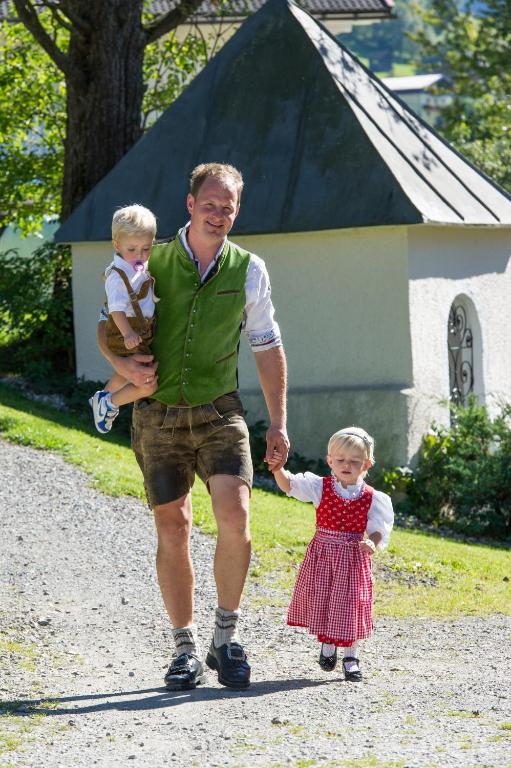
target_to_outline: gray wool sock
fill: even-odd
[[[192,625],[185,627],[172,629],[172,632],[176,648],[176,652],[178,656],[184,653],[199,655],[197,631],[196,625]]]
[[[241,611],[231,611],[218,607],[215,612],[215,626],[213,640],[214,645],[217,649],[222,645],[233,642],[240,643],[238,628],[238,622]]]

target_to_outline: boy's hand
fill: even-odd
[[[142,341],[141,337],[135,332],[131,332],[123,336],[124,342],[126,349],[132,349],[139,345]]]
[[[359,546],[362,553],[368,554],[372,556],[375,553],[376,547],[375,543],[370,539],[365,539],[359,542]]]
[[[271,472],[274,472],[277,468],[281,466],[283,461],[283,455],[276,450],[274,450],[272,457],[268,461],[268,467]]]

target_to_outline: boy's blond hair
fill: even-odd
[[[194,168],[190,176],[190,194],[195,198],[200,188],[207,178],[213,177],[224,184],[234,184],[238,193],[238,203],[239,203],[244,184],[241,172],[232,165],[220,163],[203,163]]]
[[[154,240],[157,226],[155,216],[150,210],[139,204],[128,205],[115,211],[112,221],[112,240],[118,240],[121,235],[141,235],[150,234]]]
[[[348,427],[340,430],[333,434],[329,440],[327,452],[330,456],[334,450],[345,449],[349,450],[356,449],[363,451],[366,458],[374,465],[374,440],[364,429],[357,427]]]

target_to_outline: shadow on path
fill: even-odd
[[[188,691],[169,691],[164,688],[152,688],[84,695],[57,697],[47,697],[36,699],[20,699],[13,701],[0,701],[0,713],[15,714],[19,716],[29,716],[36,713],[49,716],[62,715],[78,715],[106,711],[129,711],[133,712],[167,708],[186,703],[192,700],[195,702],[221,700],[242,696],[248,698],[253,698],[283,692],[327,685],[333,682],[338,684],[338,680],[319,681],[306,679],[294,679],[290,680],[272,680],[252,683],[249,689],[240,691],[230,689],[204,686]],[[71,707],[61,706],[72,702],[97,702]],[[122,702],[119,697],[132,697]]]

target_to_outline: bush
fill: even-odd
[[[451,406],[451,425],[447,427],[434,424],[422,441],[418,463],[411,476],[405,484],[407,493],[406,510],[425,522],[435,526],[444,526],[471,536],[487,536],[500,539],[508,539],[511,534],[511,405],[503,406],[499,415],[492,421],[485,406],[478,404],[476,398],[471,398],[466,406]]]
[[[0,253],[0,315],[2,323],[3,351],[3,367],[21,374],[29,380],[48,379],[74,371],[74,345],[72,315],[71,276],[71,256],[69,247],[44,243],[28,258],[21,257],[15,249]]]

